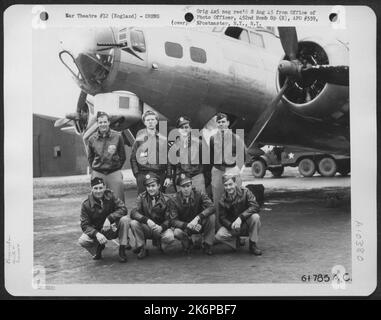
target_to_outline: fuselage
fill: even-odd
[[[82,79],[76,79],[82,89],[91,95],[116,91],[127,91],[136,94],[139,99],[159,112],[167,118],[171,128],[179,116],[186,116],[192,119],[193,128],[202,128],[218,112],[225,112],[230,115],[233,128],[244,128],[247,138],[256,121],[279,90],[277,74],[277,67],[284,54],[278,38],[275,34],[266,30],[249,30],[238,28],[205,31],[196,29],[172,28],[131,28],[119,29],[111,28],[95,36],[93,49],[85,51],[81,58],[76,60],[82,70],[95,70],[101,74],[97,81],[91,79],[92,73],[83,74]],[[263,130],[264,142],[274,142],[278,141],[292,145],[307,145],[322,150],[339,149],[340,154],[349,152],[349,128],[339,127],[331,121],[326,122],[306,120],[289,111],[286,116],[290,122],[289,126],[297,125],[301,132],[312,133],[306,142],[294,133],[295,128],[287,129],[282,122],[285,115],[280,112],[271,122],[275,131]],[[348,97],[337,101],[338,107],[347,103]],[[344,90],[330,87],[326,85],[323,90]],[[286,109],[288,103],[281,102]],[[338,135],[341,143],[337,144]],[[103,69],[98,66],[104,63]]]

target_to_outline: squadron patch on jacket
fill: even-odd
[[[116,150],[116,146],[114,145],[109,145],[108,148],[108,153],[112,154],[111,155],[115,154]]]

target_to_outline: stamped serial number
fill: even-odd
[[[351,279],[348,273],[344,272],[338,272],[334,274],[306,274],[301,276],[301,281],[304,282],[326,283],[334,281],[342,281],[346,282],[351,281]]]
[[[331,276],[327,274],[311,274],[313,275],[307,274],[309,275],[302,275],[301,280],[303,282],[330,282],[331,280]]]

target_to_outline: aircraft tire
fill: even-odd
[[[304,158],[299,162],[298,169],[300,174],[305,177],[312,177],[316,171],[316,166],[313,160],[309,158]]]
[[[337,166],[336,162],[333,158],[329,157],[323,157],[319,162],[318,164],[319,172],[322,176],[327,177],[331,177],[335,175],[337,170]]]
[[[255,160],[252,164],[252,168],[251,166],[253,176],[256,178],[263,178],[266,172],[266,164],[261,160]]]
[[[281,168],[274,168],[270,169],[271,172],[273,176],[277,178],[281,177],[284,171],[284,167],[279,167]]]

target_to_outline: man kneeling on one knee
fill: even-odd
[[[145,247],[146,239],[151,239],[160,246],[161,250],[174,241],[174,237],[173,232],[170,228],[170,211],[169,196],[160,191],[160,177],[153,173],[148,173],[144,178],[144,184],[146,191],[140,194],[137,199],[136,207],[131,213],[131,229],[135,237],[136,247],[133,251],[138,254],[138,258],[140,259],[144,258],[147,254]]]
[[[112,191],[107,189],[102,178],[96,177],[91,180],[91,193],[88,197],[82,204],[80,220],[81,226],[83,233],[79,239],[79,244],[90,252],[93,256],[94,261],[102,258],[102,252],[108,240],[119,238],[119,258],[120,262],[127,262],[125,251],[128,241],[129,218],[127,216],[127,209],[122,200],[116,197]]]
[[[181,174],[178,179],[177,184],[181,190],[177,192],[172,200],[171,215],[171,224],[174,228],[174,234],[175,238],[181,241],[184,249],[186,252],[190,252],[193,243],[191,238],[192,234],[202,234],[203,238],[203,249],[206,254],[211,255],[214,241],[215,225],[215,209],[213,203],[206,194],[199,191],[192,187],[192,180],[190,176],[186,174]]]
[[[238,187],[236,183],[236,176],[224,175],[223,177],[224,189],[225,191],[219,202],[219,219],[222,226],[218,231],[216,235],[216,240],[226,244],[235,249],[239,246],[239,237],[242,235],[249,235],[249,252],[255,255],[260,255],[262,254],[261,250],[257,247],[258,235],[260,227],[259,206],[254,196],[251,191],[243,187]]]

